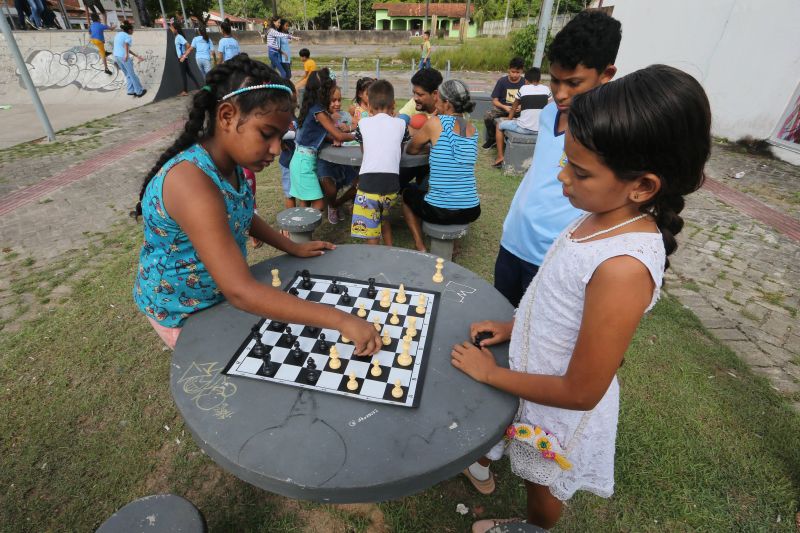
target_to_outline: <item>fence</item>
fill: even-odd
[[[537,17],[529,17],[517,19],[509,19],[506,27],[506,20],[485,21],[481,31],[481,35],[492,36],[502,36],[515,30],[522,29],[530,25],[537,23]],[[555,34],[559,31],[574,17],[574,13],[557,14],[553,19],[551,26],[551,34]]]

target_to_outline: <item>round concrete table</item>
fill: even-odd
[[[362,161],[362,150],[360,146],[334,146],[330,144],[324,146],[318,153],[318,157],[329,162],[344,165],[359,167]],[[414,155],[406,154],[404,147],[399,166],[404,167],[417,167],[427,165],[429,160],[429,153]]]
[[[444,262],[444,283],[434,284],[435,256],[406,249],[361,245],[342,245],[320,257],[304,259],[281,255],[252,267],[253,275],[269,284],[271,269],[278,268],[285,284],[297,270],[308,269],[311,273],[362,280],[372,277],[381,282],[438,291],[441,295],[419,406],[415,408],[388,405],[252,379],[228,376],[221,373],[259,318],[222,303],[188,318],[173,355],[170,380],[173,397],[197,443],[220,466],[242,479],[265,490],[298,499],[337,503],[386,501],[418,492],[456,475],[500,440],[519,405],[514,397],[477,382],[450,365],[451,346],[468,339],[470,323],[483,319],[510,320],[514,309],[501,294],[480,277],[452,262]],[[492,350],[501,365],[508,366],[507,343]]]

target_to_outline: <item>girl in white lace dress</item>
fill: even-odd
[[[614,453],[619,407],[619,385],[615,375],[641,318],[657,301],[668,256],[676,249],[675,235],[682,229],[683,196],[700,188],[710,147],[710,109],[704,90],[694,78],[672,67],[657,64],[601,86],[572,100],[564,149],[568,162],[558,177],[571,204],[587,213],[572,223],[555,241],[510,323],[482,322],[471,325],[471,338],[484,331],[493,335],[476,346],[469,342],[453,347],[452,364],[477,380],[521,397],[518,425],[509,432],[512,470],[525,478],[528,496],[528,521],[549,529],[559,519],[563,502],[582,489],[607,498],[613,494]],[[510,370],[497,366],[488,346],[510,340]],[[480,462],[485,468],[491,459],[499,459],[504,446],[497,446]],[[476,522],[473,532],[492,526],[494,521]],[[526,441],[535,447],[518,446]]]

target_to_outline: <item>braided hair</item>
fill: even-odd
[[[456,113],[469,113],[473,111],[476,104],[472,100],[468,89],[465,83],[460,80],[454,79],[443,82],[439,87],[439,95],[440,99],[451,103]]]
[[[333,90],[336,86],[336,82],[330,76],[330,72],[327,67],[310,73],[304,92],[302,104],[298,120],[298,127],[302,127],[305,120],[311,107],[318,103],[326,112],[330,105],[330,101]]]
[[[667,65],[653,65],[574,97],[569,114],[569,132],[580,144],[598,155],[621,181],[632,181],[649,172],[658,176],[661,182],[660,190],[648,201],[640,205],[640,211],[653,217],[662,235],[667,257],[677,249],[676,235],[683,229],[684,221],[679,215],[685,205],[684,196],[700,188],[704,180],[704,167],[710,153],[711,143],[710,131],[711,115],[708,99],[700,83],[690,75]]]
[[[204,138],[213,137],[215,130],[216,110],[221,98],[227,94],[239,88],[263,84],[279,84],[289,86],[285,80],[273,69],[261,62],[250,59],[247,54],[242,53],[210,70],[206,78],[206,86],[194,95],[183,131],[174,142],[160,157],[144,179],[139,196],[139,201],[131,215],[137,219],[142,213],[141,201],[150,182],[168,161]],[[227,100],[237,106],[242,117],[240,124],[256,109],[262,109],[268,104],[273,104],[288,112],[293,110],[292,96],[288,92],[278,89],[260,89],[242,93]]]

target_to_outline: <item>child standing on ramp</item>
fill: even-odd
[[[668,66],[653,65],[573,98],[565,141],[566,164],[558,177],[564,194],[573,206],[587,212],[565,228],[549,250],[539,272],[527,289],[512,323],[482,322],[471,325],[470,334],[480,347],[467,343],[453,347],[452,364],[475,379],[521,397],[517,419],[506,433],[512,470],[526,481],[527,493],[527,520],[541,527],[550,528],[559,520],[563,504],[578,490],[587,490],[602,497],[611,497],[614,486],[614,457],[619,405],[619,385],[615,376],[642,316],[653,307],[658,299],[668,256],[677,249],[676,236],[683,227],[684,196],[697,190],[703,183],[703,169],[710,152],[710,107],[701,85],[688,74]],[[505,449],[501,443],[464,472],[477,488],[487,494],[494,488],[488,460],[498,460]],[[487,347],[510,340],[510,369],[499,368]],[[483,533],[499,521],[482,520],[473,524],[473,532]]]

